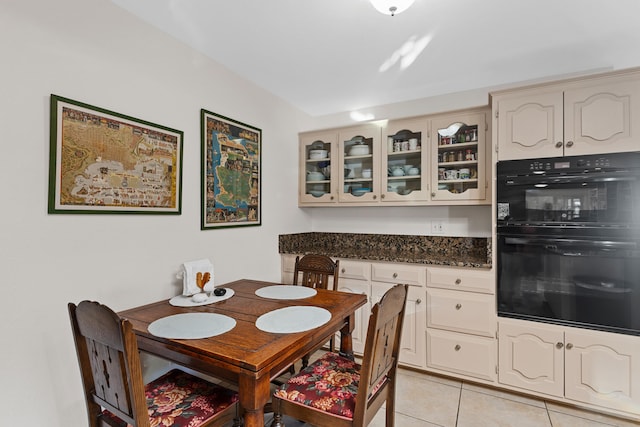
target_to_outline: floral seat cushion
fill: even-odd
[[[353,361],[337,354],[329,352],[312,364],[308,366],[274,392],[277,397],[322,411],[328,412],[345,419],[352,419],[360,377],[360,365]]]
[[[196,427],[236,402],[238,398],[237,393],[228,389],[211,383],[177,369],[175,369],[144,386],[148,411],[151,426]],[[123,427],[129,425],[105,410],[102,414]]]

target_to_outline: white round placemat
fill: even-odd
[[[288,285],[274,285],[261,288],[255,291],[256,295],[264,298],[277,299],[301,299],[315,296],[318,292],[313,288],[304,286]]]
[[[331,319],[331,313],[327,310],[323,308],[312,306],[292,306],[271,311],[260,316],[256,321],[256,327],[264,332],[275,333],[293,333],[306,331],[323,325]]]
[[[225,288],[227,292],[222,296],[215,296],[212,291],[211,294],[206,300],[199,302],[195,302],[192,300],[192,296],[188,296],[180,295],[174,297],[169,300],[169,303],[174,306],[185,307],[189,307],[206,305],[222,301],[231,298],[234,294],[234,290],[229,288]]]
[[[212,337],[227,332],[235,327],[236,323],[235,319],[228,316],[215,313],[185,313],[164,317],[153,322],[148,326],[148,330],[152,335],[164,338],[179,339],[196,339]]]

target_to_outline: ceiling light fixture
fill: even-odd
[[[384,14],[393,16],[402,12],[409,8],[414,2],[414,0],[369,0],[375,9]]]

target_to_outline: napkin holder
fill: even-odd
[[[212,263],[207,259],[184,262],[181,270],[176,276],[183,279],[183,290],[182,294],[185,296],[191,296],[203,292],[212,292],[214,288],[214,275]],[[204,283],[202,290],[198,284],[202,285]]]

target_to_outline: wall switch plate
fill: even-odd
[[[446,230],[445,220],[433,220],[431,223],[431,230],[432,234],[444,234]]]

